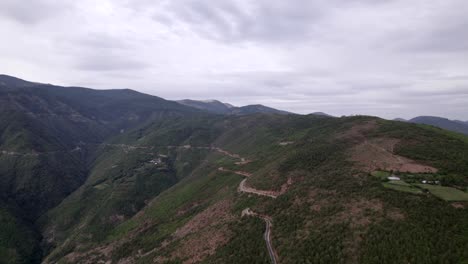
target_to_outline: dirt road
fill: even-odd
[[[271,233],[272,221],[270,217],[268,216],[258,214],[254,212],[248,208],[247,208],[242,211],[242,216],[253,216],[261,218],[265,223],[266,224],[265,231],[263,236],[267,246],[267,248],[270,258],[272,264],[278,264],[277,257],[272,245],[271,238]]]
[[[272,191],[258,190],[247,186],[247,182],[246,184],[247,179],[246,177],[246,179],[242,180],[240,184],[239,183],[238,191],[248,193],[257,194],[255,195],[265,196],[276,199],[278,196],[278,194],[276,192]]]
[[[225,169],[221,167],[217,170],[225,172],[229,172],[245,177],[247,177],[241,181],[239,185],[238,190],[239,192],[250,193],[262,196],[265,196],[276,199],[279,195],[280,193],[275,191],[265,190],[260,190],[252,188],[247,185],[247,178],[251,176],[252,174],[247,172],[241,171],[234,171]]]

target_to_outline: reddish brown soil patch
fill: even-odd
[[[183,207],[177,211],[177,216],[181,216],[193,210],[199,206],[200,206],[200,203],[196,202],[191,204],[190,204]]]
[[[172,258],[175,259],[182,259],[184,264],[188,264],[197,263],[201,261],[207,257],[215,253],[217,248],[221,246],[226,244],[232,236],[231,232],[227,229],[207,228],[199,232],[184,239],[182,243],[178,249],[173,253]]]
[[[67,262],[70,263],[88,264],[101,263],[110,263],[105,261],[106,259],[110,259],[111,253],[113,249],[113,246],[102,246],[104,247],[99,247],[87,252],[77,252],[77,251],[70,253],[64,257]],[[47,261],[44,262],[47,263]]]
[[[184,264],[196,263],[201,261],[208,256],[214,254],[217,248],[228,242],[232,235],[230,230],[226,227],[228,222],[235,220],[236,217],[230,213],[232,204],[228,199],[217,203],[209,207],[191,219],[183,226],[175,231],[171,239],[165,242],[163,247],[173,243],[177,243],[177,250],[172,253],[169,258],[163,257],[156,257],[154,260],[155,263],[164,263],[165,261],[178,259],[183,260]]]
[[[176,231],[173,235],[174,238],[182,238],[191,233],[193,233],[204,228],[204,227],[216,225],[226,221],[232,220],[234,217],[230,212],[231,204],[229,201],[225,200],[217,203],[209,207],[194,217],[182,227],[176,230]]]
[[[450,204],[455,208],[459,209],[463,209],[465,208],[465,204],[461,202],[454,202]]]
[[[342,212],[337,215],[336,220],[339,222],[345,222],[349,220],[351,227],[368,226],[372,222],[372,218],[382,217],[383,206],[382,202],[376,199],[370,200],[361,199],[359,200],[351,200],[346,203]]]
[[[328,197],[332,197],[336,195],[336,191],[325,190],[323,189],[314,188],[309,191],[305,201],[311,204],[310,209],[311,210],[315,212],[319,212],[321,209],[329,206],[333,203],[334,199],[328,199]]]
[[[365,140],[353,148],[351,152],[351,161],[357,162],[364,171],[371,172],[377,170],[395,171],[415,173],[433,173],[437,172],[437,169],[426,165],[420,164],[410,159],[396,155],[393,153],[395,145],[400,141],[398,139],[384,138],[379,138],[377,139]]]
[[[405,219],[405,215],[398,209],[395,208],[390,210],[386,212],[387,217],[393,220],[398,221]]]
[[[377,122],[374,120],[371,121],[369,121],[357,124],[352,127],[346,131],[337,135],[338,140],[339,139],[345,139],[352,140],[358,142],[365,140],[366,137],[365,134],[374,130],[377,128]]]
[[[111,222],[109,223],[116,224],[123,222],[125,220],[125,216],[123,215],[116,214],[114,215],[109,216],[109,220]]]

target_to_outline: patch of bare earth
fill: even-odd
[[[346,131],[337,135],[338,140],[339,139],[344,139],[351,140],[357,142],[358,142],[362,141],[366,139],[366,134],[373,131],[374,130],[378,127],[377,122],[374,120],[370,120],[372,121],[363,122],[355,125]]]
[[[104,263],[106,264],[111,263],[112,256],[115,250],[117,250],[123,245],[134,239],[138,235],[144,232],[152,227],[152,223],[148,221],[143,221],[139,227],[132,231],[126,236],[119,240],[114,241],[106,245],[89,249],[84,249],[79,245],[76,246],[75,250],[64,257],[65,263],[78,263],[83,264],[100,263]],[[129,257],[118,261],[119,264],[126,264],[135,262],[135,257]],[[44,263],[51,263],[46,260],[45,259]],[[64,244],[68,243],[67,240]]]
[[[396,144],[399,143],[399,139],[385,138],[377,138],[373,139],[365,140],[363,142],[356,145],[351,151],[351,160],[357,163],[362,170],[369,172],[377,170],[396,171],[414,173],[433,173],[438,172],[436,168],[426,165],[421,164],[413,160],[394,154],[394,149]]]
[[[124,215],[114,214],[109,217],[109,222],[113,224],[118,224],[124,221],[125,220],[125,216]]]
[[[99,263],[106,264],[111,263],[110,259],[113,248],[112,246],[102,246],[104,247],[99,247],[94,249],[91,251],[83,252],[79,252],[75,251],[68,254],[64,257],[66,263],[70,263],[89,264]]]
[[[344,209],[342,212],[335,216],[335,221],[340,222],[349,222],[351,228],[363,227],[367,227],[372,222],[372,218],[381,218],[383,210],[383,205],[381,201],[375,199],[371,200],[359,199],[348,200],[344,205]]]
[[[201,203],[197,202],[193,202],[195,203],[189,204],[183,207],[177,211],[177,216],[182,216],[191,211],[195,209],[201,205]]]
[[[290,145],[296,143],[293,141],[281,141],[283,142],[279,142],[280,147],[281,146],[285,146]]]
[[[169,260],[174,260],[178,259],[182,260],[184,264],[188,264],[200,262],[207,257],[214,254],[217,248],[227,243],[232,236],[231,232],[227,227],[227,223],[234,220],[236,217],[230,213],[232,205],[229,200],[223,200],[209,207],[194,217],[183,226],[175,231],[170,240],[165,243],[167,245],[177,241],[177,250],[172,253],[169,258],[165,257],[156,257],[153,261],[156,263],[163,263]]]
[[[307,196],[307,203],[310,204],[310,209],[314,212],[320,212],[321,209],[329,206],[333,203],[332,199],[328,199],[328,197],[332,198],[335,194],[336,196],[336,191],[326,190],[324,189],[314,188],[309,191],[309,192]]]
[[[235,165],[245,165],[250,163],[253,161],[243,158],[241,158],[241,160],[237,162],[235,162]]]
[[[464,209],[467,203],[458,202],[454,202],[450,204],[455,208],[460,209]]]

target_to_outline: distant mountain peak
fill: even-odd
[[[288,112],[276,109],[259,104],[256,104],[239,107],[233,106],[232,104],[221,102],[222,101],[212,99],[208,100],[197,100],[185,99],[177,101],[177,102],[184,105],[192,107],[209,112],[218,114],[233,115],[242,115],[258,113],[267,113],[284,114],[288,114]]]
[[[0,74],[0,86],[17,87],[24,87],[36,85],[42,84],[40,83],[32,82],[28,81],[15,77],[3,74]]]
[[[223,103],[217,100],[212,99],[208,99],[206,100],[200,100],[201,102],[210,103]]]
[[[333,116],[323,112],[314,112],[312,113],[311,114],[311,115],[322,116],[331,117],[335,117]]]
[[[461,133],[468,135],[468,123],[461,121],[455,120],[451,120],[447,118],[434,116],[419,116],[409,120],[409,122],[414,123],[430,125],[456,132]]]

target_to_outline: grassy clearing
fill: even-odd
[[[446,201],[468,201],[468,193],[462,191],[454,188],[441,186],[437,185],[419,184],[416,185],[418,186],[429,191],[429,192],[435,196],[440,198]]]
[[[407,183],[403,181],[392,181],[388,182],[385,182],[381,184],[386,188],[393,189],[393,190],[405,192],[409,193],[418,194],[423,193],[422,190]]]
[[[401,186],[412,187],[412,185],[404,181],[400,180],[401,181],[389,181],[386,183],[393,185]]]
[[[371,175],[378,178],[383,181],[382,184],[384,187],[389,189],[415,194],[420,194],[424,192],[420,189],[402,180],[396,181],[386,181],[389,176],[391,176],[391,173],[387,171],[375,171],[371,173]]]
[[[375,171],[370,174],[373,176],[381,179],[385,179],[391,175],[391,173],[386,171]]]

